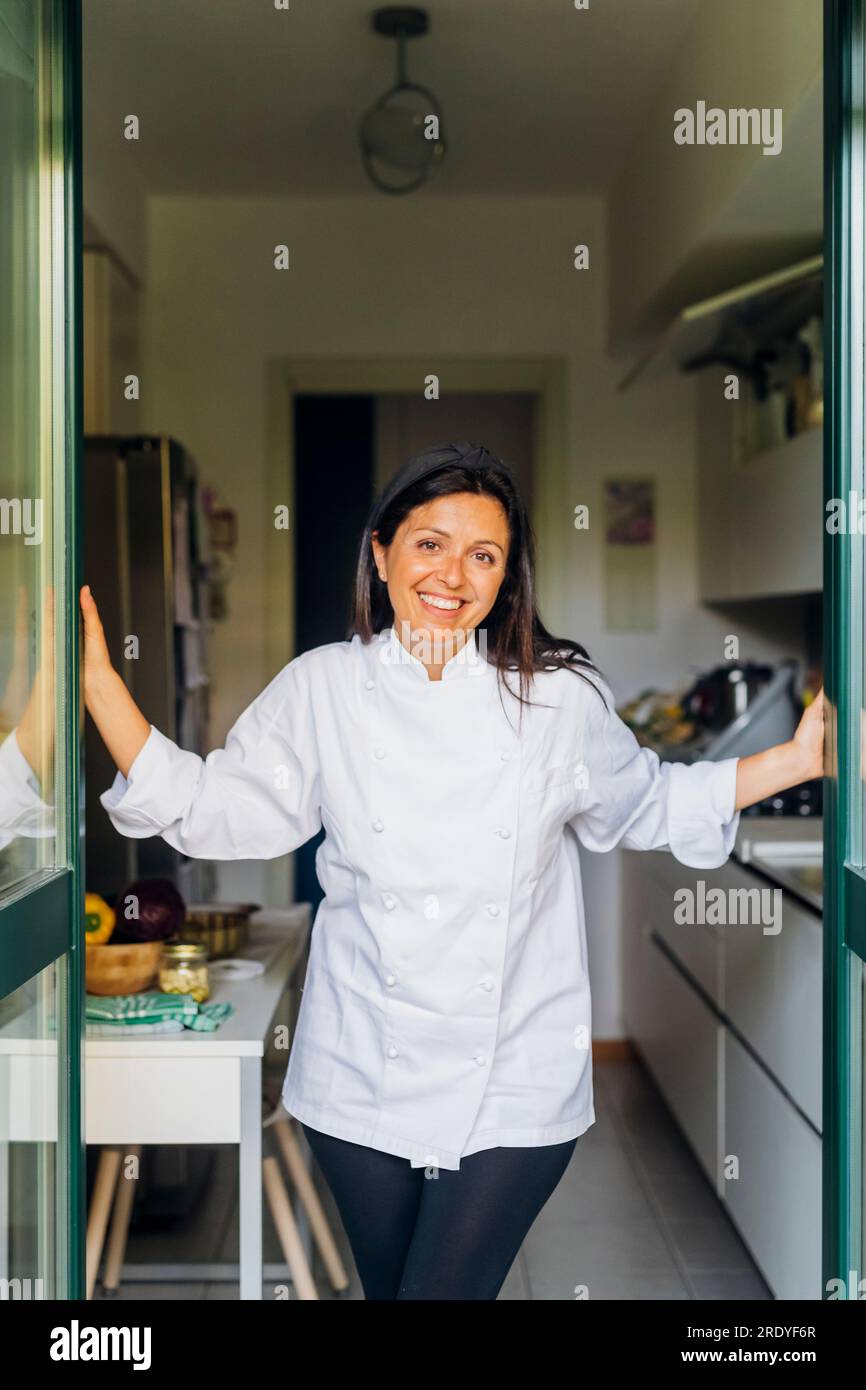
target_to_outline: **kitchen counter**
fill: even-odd
[[[750,817],[742,816],[732,856],[742,864],[763,875],[819,913],[823,912],[823,821],[821,817]]]

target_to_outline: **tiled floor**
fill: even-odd
[[[579,1296],[612,1300],[767,1299],[773,1298],[645,1071],[637,1063],[595,1063],[595,1124],[579,1139],[570,1167],[529,1233],[499,1296],[505,1300],[573,1300]],[[127,1258],[136,1261],[237,1260],[236,1177],[233,1152],[221,1149],[208,1196],[197,1214],[176,1231],[132,1235]],[[124,1284],[120,1298],[237,1299],[237,1284]],[[328,1193],[323,1194],[327,1208],[353,1279],[346,1298],[359,1301],[363,1297],[344,1237]],[[265,1261],[280,1261],[281,1255],[268,1214],[265,1218]],[[324,1280],[319,1287],[323,1300],[333,1296]],[[273,1297],[273,1289],[266,1287],[265,1298]]]

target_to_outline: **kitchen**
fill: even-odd
[[[548,627],[582,642],[611,684],[622,721],[667,764],[744,757],[788,740],[825,682],[823,16],[807,0],[565,6],[546,0],[532,7],[445,3],[390,23],[356,0],[245,12],[226,2],[86,0],[83,9],[84,581],[92,585],[113,653],[134,633],[148,659],[125,662],[132,693],[157,730],[200,756],[221,746],[239,715],[294,655],[343,638],[359,534],[373,497],[407,458],[440,439],[477,439],[513,464],[533,515],[540,608]],[[815,778],[746,809],[723,867],[691,870],[668,851],[579,852],[587,917],[596,1119],[513,1264],[500,1298],[518,1300],[821,1300],[826,1284],[824,781]],[[211,950],[213,999],[253,998],[254,980],[232,979],[232,954],[284,972],[262,1029],[263,1126],[255,1113],[255,1075],[237,1090],[237,1118],[210,1125],[225,1021],[194,1041],[212,1049],[214,1070],[185,1143],[125,1106],[123,1132],[108,1121],[138,1040],[89,1031],[95,1129],[87,1153],[90,1298],[363,1298],[340,1215],[300,1133],[277,1107],[316,908],[318,836],[290,856],[188,859],[158,837],[124,840],[99,803],[116,770],[90,719],[85,730],[87,890],[97,920],[117,917],[130,885],[174,887],[184,927],[211,941],[222,916],[238,929],[232,948]],[[385,102],[395,68],[439,116],[439,139],[420,153]],[[130,1145],[137,1161],[132,1188],[117,1176]]]

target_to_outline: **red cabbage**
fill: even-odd
[[[116,923],[111,940],[119,944],[165,940],[181,928],[186,918],[186,904],[174,884],[169,879],[153,878],[136,880],[129,884],[119,896],[115,905]],[[138,899],[138,917],[126,916],[127,900],[132,896]]]

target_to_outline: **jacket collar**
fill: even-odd
[[[397,673],[404,673],[404,678],[425,685],[438,685],[440,682],[431,681],[424,664],[415,653],[420,647],[420,639],[412,642],[410,633],[406,634],[408,646],[402,642],[396,628],[392,625],[378,634],[379,647],[376,655],[380,663]],[[468,636],[464,646],[445,662],[442,671],[441,681],[446,682],[470,678],[482,678],[495,671],[479,648],[474,630]]]

